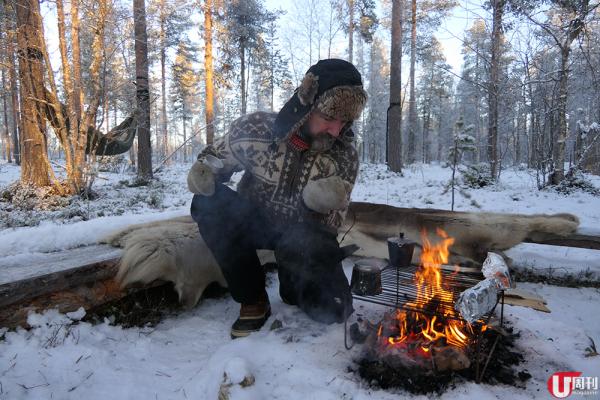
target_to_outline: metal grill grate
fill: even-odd
[[[386,266],[381,272],[382,293],[377,295],[361,295],[353,294],[354,299],[392,307],[434,315],[451,315],[454,308],[455,301],[462,291],[477,284],[484,276],[479,272],[467,272],[459,270],[455,272],[455,267],[449,266],[442,266],[441,271],[443,284],[441,286],[452,294],[448,298],[440,299],[439,303],[417,304],[417,288],[414,282],[414,278],[417,267],[413,266],[403,269]]]
[[[414,280],[417,267],[413,266],[406,268],[396,268],[388,265],[381,272],[382,293],[377,295],[361,295],[353,294],[354,299],[391,307],[432,315],[443,316],[447,318],[461,319],[459,315],[448,311],[454,310],[454,304],[461,292],[477,284],[484,278],[481,272],[465,268],[457,268],[443,264],[441,268],[442,278],[442,287],[451,293],[450,298],[442,299],[436,304],[416,304],[417,290]],[[481,347],[481,339],[484,326],[488,324],[498,304],[501,304],[500,319],[500,327],[503,327],[504,301],[504,291],[500,291],[499,298],[492,310],[483,318],[473,324],[476,332],[474,345],[476,370],[475,369],[476,382],[480,383],[484,373],[493,354],[500,335],[498,334],[486,358],[482,369],[480,364],[482,360]],[[344,344],[347,350],[354,346],[348,344],[347,331],[347,318],[344,325]]]

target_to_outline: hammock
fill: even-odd
[[[128,117],[117,126],[110,130],[107,134],[103,134],[100,130],[92,127],[88,127],[87,137],[86,154],[94,154],[100,156],[112,156],[124,153],[130,150],[134,140],[137,130],[137,119],[138,113],[137,109],[133,114]]]
[[[136,109],[132,114],[115,127],[105,134],[94,127],[88,127],[87,136],[86,154],[93,154],[99,156],[112,156],[128,152],[132,145],[137,131],[137,118],[140,111]],[[53,107],[48,104],[45,109],[47,119],[55,130],[63,128],[59,123],[56,113]],[[63,119],[66,123],[68,132],[69,122],[68,113],[64,104],[60,103]],[[55,99],[51,92],[45,91],[49,99]]]

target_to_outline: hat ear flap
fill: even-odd
[[[304,77],[300,86],[297,90],[297,94],[301,104],[304,106],[314,103],[316,96],[318,92],[318,76],[314,75],[312,72],[308,72]]]

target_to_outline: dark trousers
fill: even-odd
[[[274,250],[277,263],[280,283],[280,293],[287,303],[296,304],[312,318],[325,323],[342,322],[352,311],[352,298],[347,280],[343,272],[341,261],[344,256],[340,248],[335,234],[316,223],[307,222],[279,228],[268,221],[260,207],[253,204],[225,185],[217,184],[214,196],[195,195],[192,202],[191,215],[198,224],[200,233],[220,266],[234,300],[240,303],[255,304],[265,289],[265,275],[256,252],[257,248]]]

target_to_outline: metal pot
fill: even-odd
[[[400,233],[398,237],[391,237],[387,239],[390,265],[396,268],[405,268],[410,266],[412,258],[414,252],[415,242],[404,238],[404,233]]]
[[[376,295],[382,293],[381,274],[381,269],[376,261],[367,259],[363,259],[356,262],[353,268],[351,280],[351,290],[353,294],[366,296]]]

